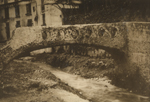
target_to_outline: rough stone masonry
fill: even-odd
[[[42,48],[60,45],[73,44],[82,44],[94,46],[98,46],[104,48],[104,50],[107,50],[116,49],[124,53],[127,60],[126,60],[128,65],[132,72],[132,66],[135,66],[140,68],[140,72],[147,81],[150,82],[150,23],[142,22],[137,23],[127,22],[123,22],[121,23],[107,23],[79,25],[70,26],[66,25],[65,26],[49,27],[43,27],[39,26],[35,27],[25,27],[17,28],[14,32],[13,36],[11,40],[7,41],[7,44],[0,49],[0,67],[3,68],[14,58],[22,53],[31,51]]]

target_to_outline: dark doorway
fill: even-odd
[[[7,39],[11,38],[10,37],[10,30],[9,23],[6,23],[6,29]]]
[[[21,21],[16,21],[16,28],[21,27],[20,22]]]
[[[32,20],[33,19],[28,19],[27,26],[32,26],[33,25]]]

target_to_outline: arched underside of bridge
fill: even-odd
[[[105,24],[85,25],[68,26],[56,27],[33,27],[29,28],[27,27],[23,28],[19,28],[14,31],[14,35],[12,39],[11,40],[7,42],[6,46],[4,46],[1,50],[1,59],[4,64],[6,64],[11,60],[17,56],[22,53],[27,52],[46,47],[58,46],[62,45],[75,44],[89,46],[95,46],[100,47],[106,50],[113,49],[117,49],[121,51],[123,51],[126,43],[126,30],[124,24],[117,23],[119,24]]]
[[[1,67],[5,68],[4,67],[4,65],[6,65],[13,59],[17,56],[23,53],[47,47],[75,44],[80,45],[91,46],[95,46],[103,49],[107,51],[113,55],[119,57],[121,53],[121,55],[120,60],[122,56],[128,60],[125,60],[131,64],[131,65],[134,64],[141,68],[141,73],[145,73],[147,77],[149,75],[148,70],[149,72],[150,60],[150,23],[104,23],[102,24],[78,25],[72,26],[50,27],[29,27],[19,28],[14,31],[14,35],[12,39],[9,41],[7,43],[4,47],[0,49],[0,59]]]
[[[15,56],[14,55],[14,59],[16,57],[17,58],[30,55],[30,51],[31,53],[32,51],[41,49],[46,48],[53,47],[56,51],[55,47],[60,46],[58,47],[63,46],[61,47],[69,46],[69,48],[67,52],[71,54],[71,53],[73,50],[75,55],[76,51],[83,53],[82,52],[82,51],[85,52],[89,51],[88,50],[88,47],[96,49],[102,49],[109,53],[110,55],[111,53],[111,57],[117,62],[115,63],[122,64],[120,63],[124,64],[122,63],[126,64],[126,57],[124,52],[120,50],[115,48],[111,48],[99,45],[95,45],[91,44],[92,45],[86,44],[81,44],[73,43],[69,44],[71,43],[56,44],[47,44],[47,42],[45,46],[44,43],[43,44],[39,46],[40,45],[32,46],[30,49],[29,47],[20,52],[20,50],[17,50],[21,53],[19,53]],[[83,50],[84,49],[78,49],[77,47],[81,47],[81,46],[85,48],[84,51]],[[63,50],[65,50],[64,48]],[[79,51],[77,50],[81,50]]]

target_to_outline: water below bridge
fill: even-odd
[[[94,78],[86,79],[78,75],[75,75],[67,73],[52,67],[52,66],[49,65],[44,63],[39,63],[33,63],[39,66],[41,68],[52,73],[57,77],[70,86],[80,91],[80,93],[86,97],[89,102],[149,102],[149,98],[147,97],[135,94],[132,93],[125,90],[126,89],[119,88],[115,86],[110,84],[108,79],[104,77],[105,78]]]

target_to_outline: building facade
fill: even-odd
[[[61,3],[59,4],[55,2],[58,0],[0,0],[0,41],[4,41],[8,40],[13,36],[13,32],[16,28],[20,27],[43,26],[62,25],[64,16],[63,15],[62,9],[72,9],[73,7],[74,6],[71,4],[63,4]],[[78,5],[75,5],[74,7],[78,9]],[[66,3],[67,3],[68,0],[65,0]],[[53,3],[51,2],[53,1]]]

